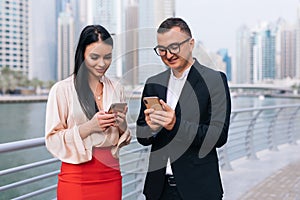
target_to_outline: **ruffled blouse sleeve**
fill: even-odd
[[[49,152],[59,159],[64,162],[76,164],[86,162],[92,159],[92,148],[86,148],[83,141],[80,136],[79,132],[78,127],[72,119],[70,115],[70,111],[72,102],[72,90],[69,83],[68,85],[65,80],[57,83],[51,88],[48,99],[46,110],[45,140],[46,146]]]

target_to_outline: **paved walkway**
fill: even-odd
[[[279,146],[279,151],[273,151],[265,150],[257,153],[258,160],[254,160],[240,159],[232,162],[233,171],[221,171],[224,188],[224,200],[300,200],[300,145],[292,145],[287,144]]]
[[[243,196],[240,200],[262,200],[262,199],[266,200],[270,199],[271,200],[275,199],[290,200],[300,200],[300,160],[287,166],[281,169],[272,175],[267,178],[259,184],[254,187]]]

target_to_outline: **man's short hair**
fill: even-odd
[[[157,33],[163,33],[168,32],[171,28],[175,27],[179,27],[181,31],[185,33],[189,36],[192,37],[191,31],[189,27],[185,21],[183,19],[179,18],[171,17],[172,18],[168,18],[161,23],[157,31]]]

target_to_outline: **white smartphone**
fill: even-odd
[[[113,103],[112,105],[111,103],[110,109],[109,107],[108,113],[123,112],[125,108],[127,105],[127,103]]]
[[[159,101],[159,98],[155,96],[151,96],[149,97],[145,97],[144,96],[143,101],[145,105],[148,109],[153,108],[155,110],[163,110],[162,106]]]

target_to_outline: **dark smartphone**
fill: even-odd
[[[155,96],[150,96],[152,97],[145,97],[144,96],[143,101],[145,105],[148,109],[153,108],[155,110],[163,110],[162,106],[159,101],[159,98]]]
[[[125,108],[127,105],[127,103],[113,103],[112,105],[111,103],[110,109],[109,107],[108,113],[123,112]]]

